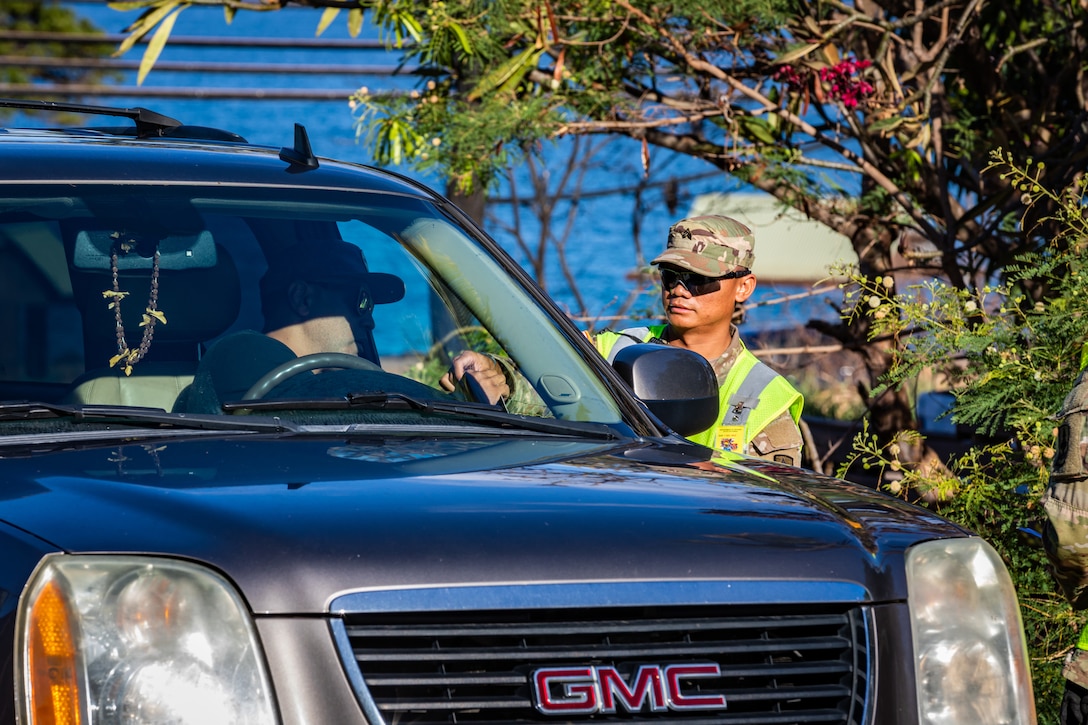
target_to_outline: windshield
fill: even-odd
[[[472,236],[427,201],[393,194],[350,191],[192,186],[32,186],[25,197],[0,198],[1,299],[0,401],[38,401],[58,406],[110,405],[158,408],[169,413],[276,416],[288,420],[336,409],[338,420],[365,423],[368,417],[428,421],[428,413],[452,403],[559,421],[614,424],[622,420],[615,401],[549,317]],[[340,401],[322,407],[305,401]]]

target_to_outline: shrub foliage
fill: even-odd
[[[995,151],[987,171],[1013,183],[1021,196],[1022,216],[1006,220],[1027,237],[1038,236],[1043,226],[1058,233],[1040,239],[996,280],[979,279],[961,288],[936,278],[898,290],[894,275],[868,279],[855,273],[846,293],[845,317],[868,319],[871,337],[899,340],[884,387],[902,387],[924,371],[944,372],[954,397],[951,419],[976,431],[970,449],[941,465],[914,465],[900,458],[903,448],[920,444],[921,434],[910,431],[883,445],[866,429],[856,438],[854,450],[839,473],[845,476],[854,465],[879,472],[888,492],[931,506],[986,538],[1001,552],[1017,585],[1033,663],[1036,695],[1041,722],[1056,722],[1063,684],[1060,671],[1065,652],[1076,642],[1084,617],[1072,611],[1055,587],[1036,533],[1042,512],[1036,504],[1046,486],[1057,433],[1057,413],[1082,364],[1088,338],[1088,186],[1083,179],[1063,189],[1052,190],[1039,183],[1045,172],[1043,163],[1018,163],[1009,155]],[[1056,210],[1042,219],[1037,212],[1042,207]]]

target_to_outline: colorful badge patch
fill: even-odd
[[[717,430],[717,448],[723,451],[734,452],[741,452],[743,446],[744,436],[744,426],[719,426]]]

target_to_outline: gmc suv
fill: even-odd
[[[1001,560],[985,542],[930,512],[855,484],[691,444],[680,435],[705,400],[704,363],[660,345],[637,346],[613,368],[498,245],[442,196],[396,174],[316,157],[301,125],[282,148],[260,148],[229,132],[193,126],[144,110],[2,100],[0,107],[91,114],[86,128],[0,129],[0,683],[0,723],[112,725],[619,723],[1029,724],[1036,719],[1017,599]],[[344,285],[344,268],[312,281],[342,292],[354,318],[355,349],[280,359],[264,354],[262,284],[345,245],[365,269]],[[509,390],[496,403],[467,376],[452,391],[440,381],[463,351],[481,352],[501,365]],[[234,393],[209,395],[209,378],[236,375]],[[235,339],[257,347],[216,355]]]

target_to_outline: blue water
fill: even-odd
[[[640,149],[634,142],[620,139],[601,146],[585,178],[584,195],[601,190],[632,188],[643,181],[663,181],[669,177],[704,176],[679,184],[675,209],[670,211],[659,186],[647,188],[638,200],[630,193],[583,199],[575,211],[569,235],[563,234],[571,213],[570,204],[560,203],[551,224],[566,248],[566,276],[553,247],[538,280],[558,303],[585,326],[621,326],[627,322],[610,318],[620,313],[658,315],[660,310],[654,290],[637,291],[630,275],[662,246],[670,223],[683,216],[697,194],[737,190],[737,183],[724,174],[706,176],[709,165],[654,149],[648,178],[640,164]],[[255,143],[277,146],[290,145],[295,121],[305,123],[316,154],[353,162],[372,163],[371,154],[357,136],[347,97],[356,88],[409,90],[418,84],[414,77],[174,72],[155,69],[143,87],[229,87],[343,89],[343,101],[140,98],[131,96],[88,98],[85,102],[125,106],[142,105],[191,124],[227,128]],[[320,11],[293,7],[275,12],[238,12],[231,26],[225,23],[221,8],[192,7],[181,13],[172,36],[259,37],[314,39]],[[274,64],[278,63],[394,66],[395,58],[383,51],[367,50],[194,47],[168,44],[159,61],[196,60]],[[745,332],[796,326],[814,317],[833,318],[835,314],[827,301],[835,296],[818,296],[782,304],[772,303],[783,296],[806,292],[807,286],[761,284],[749,304]],[[490,204],[485,227],[520,264],[532,271],[528,256],[508,230],[515,220],[511,204]],[[67,5],[108,33],[120,33],[138,14],[109,10],[104,3],[71,2]],[[562,176],[570,141],[547,146],[544,151],[546,169],[552,182]],[[541,228],[526,206],[518,213],[523,239],[535,250]],[[339,40],[349,39],[344,18],[340,18],[320,37]],[[443,181],[400,166],[397,170],[441,190]],[[515,188],[524,194],[530,185],[526,166],[515,169]],[[504,182],[492,191],[493,198],[510,198],[512,185]],[[136,88],[135,72],[117,82],[121,87]],[[139,45],[124,58],[138,61],[144,49]],[[374,29],[364,25],[363,37],[374,37]],[[581,319],[582,306],[592,321]],[[574,279],[580,299],[567,279]]]

